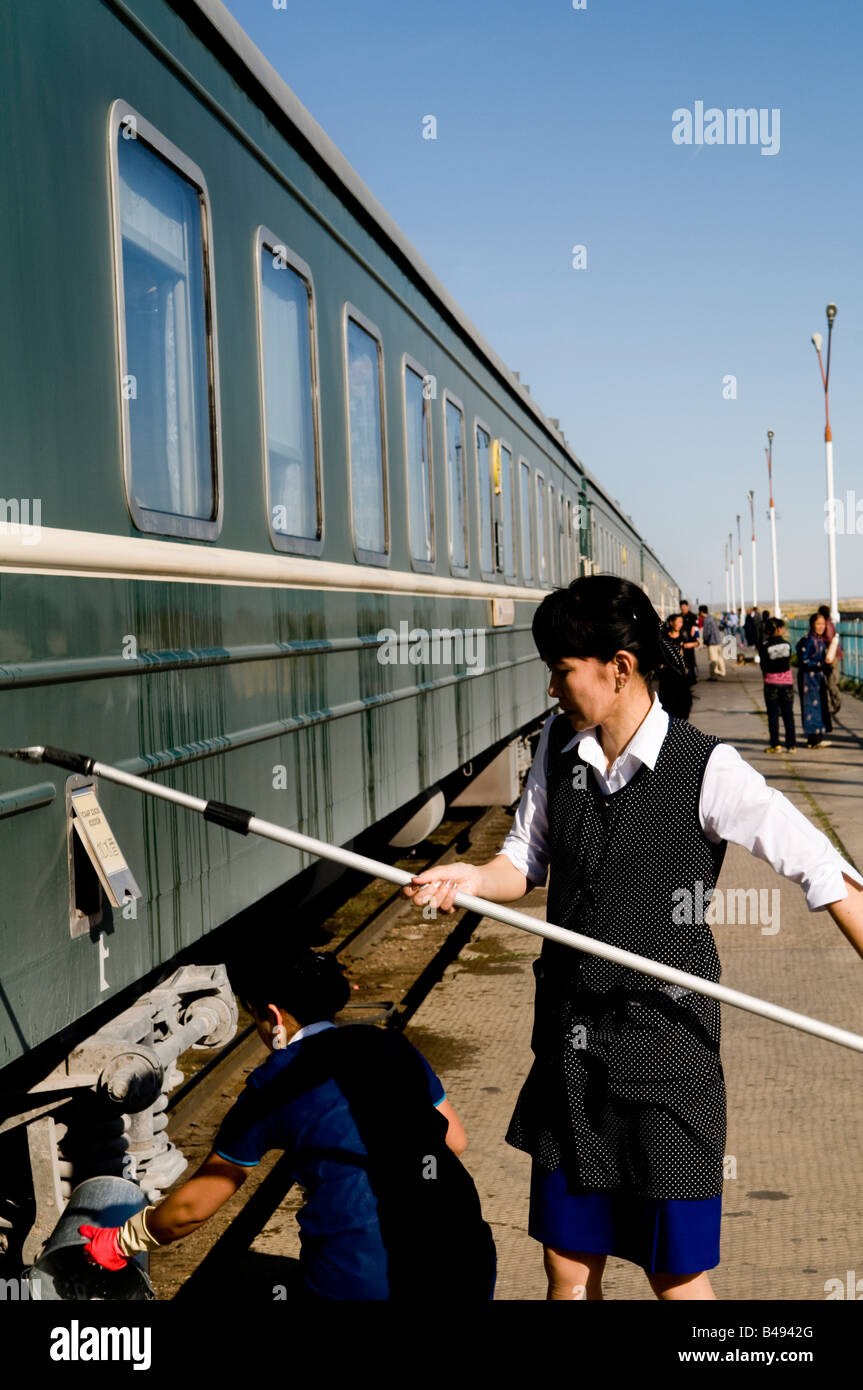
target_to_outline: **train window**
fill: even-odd
[[[571,577],[571,518],[569,498],[562,494],[560,503],[561,511],[561,548],[562,582],[567,583]]]
[[[558,563],[557,510],[555,489],[549,482],[548,487],[549,568],[551,583],[556,584],[558,580]]]
[[[533,576],[532,541],[532,496],[530,482],[530,470],[527,461],[521,459],[520,464],[520,480],[522,563],[525,581],[531,580]]]
[[[570,573],[570,579],[575,578],[579,571],[578,565],[576,541],[573,514],[573,504],[570,498],[567,498],[566,505],[567,560]]]
[[[202,171],[128,104],[118,101],[113,104],[109,126],[113,191],[114,239],[124,465],[128,506],[138,530],[213,540],[220,529],[218,375],[208,196]]]
[[[536,478],[537,521],[538,555],[538,567],[540,583],[545,584],[547,580],[547,531],[545,485],[544,476],[537,471]]]
[[[431,405],[424,384],[428,374],[416,363],[405,356],[403,376],[406,444],[410,554],[415,567],[432,567],[434,544],[432,466]]]
[[[460,402],[448,392],[444,394],[444,414],[448,487],[450,561],[452,570],[466,572],[468,568],[468,550],[466,508],[466,474],[464,436],[464,412]]]
[[[503,561],[505,578],[512,579],[516,578],[516,563],[514,533],[513,486],[512,469],[512,451],[501,440],[500,451],[500,479],[503,534]]]
[[[357,559],[365,563],[388,564],[389,537],[386,498],[385,412],[381,337],[377,327],[350,305],[345,305],[345,351],[348,421],[349,482],[355,555]]]
[[[475,426],[475,447],[479,504],[480,565],[482,575],[491,576],[494,567],[492,524],[492,484],[490,450],[491,443],[490,432],[477,420]]]
[[[319,457],[319,430],[313,287],[310,268],[269,231],[260,227],[257,239],[259,337],[261,356],[261,384],[265,440],[268,517],[271,540],[275,548],[319,554],[322,536],[322,514]]]

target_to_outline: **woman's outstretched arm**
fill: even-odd
[[[863,957],[863,888],[847,876],[843,875],[848,894],[846,898],[828,904],[827,909],[843,933],[861,957]]]

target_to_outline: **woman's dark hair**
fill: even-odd
[[[644,591],[630,581],[613,576],[581,576],[564,588],[558,588],[547,594],[535,612],[532,625],[533,637],[541,658],[550,665],[566,657],[594,657],[604,662],[610,662],[618,650],[629,651],[636,657],[640,673],[646,678],[658,672],[662,659],[660,643],[661,625],[659,617]]]
[[[350,986],[342,974],[345,968],[331,952],[315,952],[311,948],[276,942],[252,954],[248,950],[228,964],[229,979],[236,995],[247,1006],[252,1005],[258,1014],[263,1015],[269,1003],[274,1003],[286,1010],[301,1024],[330,1019],[343,1008],[350,996]]]
[[[567,588],[558,588],[547,594],[534,614],[532,628],[534,640],[541,658],[550,666],[565,658],[593,658],[609,663],[617,651],[629,651],[635,658],[641,675],[658,683],[660,703],[672,714],[685,719],[691,707],[691,693],[688,674],[680,647],[665,635],[659,616],[644,591],[632,582],[615,576],[598,575],[577,577]]]

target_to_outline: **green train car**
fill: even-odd
[[[446,292],[326,136],[217,0],[7,0],[0,13],[2,326],[0,330],[0,746],[57,744],[342,845],[426,830],[454,789],[536,727],[549,708],[545,670],[530,640],[531,613],[547,588],[600,568],[635,579],[665,617],[680,591],[636,529]],[[0,758],[0,1171],[0,1242],[26,1263],[53,1225],[71,1182],[115,1159],[154,1194],[184,1166],[164,1136],[164,1105],[184,1047],[217,1045],[232,1034],[236,1011],[222,969],[195,963],[190,947],[294,879],[306,904],[327,879],[326,867],[263,840],[245,840],[162,802]],[[132,895],[115,899],[84,829],[88,814],[106,819]],[[449,633],[429,657],[419,637]]]

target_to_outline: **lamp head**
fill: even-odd
[[[826,306],[826,315],[828,320],[828,324],[832,327],[833,322],[837,314],[837,307],[835,304],[831,303]]]
[[[767,434],[768,439],[772,444],[772,440],[774,437],[774,431],[768,429]]]
[[[823,341],[822,334],[816,333],[811,336],[811,340],[816,349],[816,351],[820,353]]]

